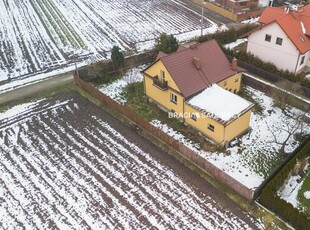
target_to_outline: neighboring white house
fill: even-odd
[[[261,7],[272,6],[273,2],[273,0],[259,0],[258,2],[258,6]]]
[[[298,9],[298,10],[293,11],[286,9],[267,7],[261,16],[259,21],[262,25],[242,36],[243,37],[248,37],[247,52],[251,53],[265,61],[271,62],[281,69],[290,71],[296,73],[310,69],[310,25],[310,5]]]

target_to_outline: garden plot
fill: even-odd
[[[14,0],[10,1],[0,0],[0,92],[10,90],[15,87],[19,87],[28,82],[34,82],[54,75],[56,70],[61,73],[69,71],[77,60],[79,67],[98,60],[110,59],[110,51],[113,45],[118,45],[122,50],[131,54],[154,48],[154,39],[164,32],[176,35],[179,40],[183,41],[200,35],[200,16],[176,1],[172,0],[119,1],[105,0],[69,0],[65,1],[59,0]],[[205,34],[216,31],[217,26],[206,18],[203,25]]]
[[[201,150],[191,141],[184,138],[184,136],[163,124],[157,121],[153,121],[152,124],[184,143],[200,155],[219,168],[224,171],[249,188],[256,189],[263,181],[287,156],[280,153],[281,145],[275,142],[274,133],[277,137],[279,142],[283,142],[288,136],[286,125],[292,126],[296,125],[295,118],[299,114],[304,112],[294,108],[288,108],[285,113],[280,109],[273,106],[273,100],[265,94],[250,87],[246,87],[246,90],[252,94],[252,98],[262,107],[262,114],[252,113],[250,124],[251,129],[248,133],[237,140],[234,147],[229,147],[226,152],[209,153]],[[288,154],[298,147],[300,142],[296,140],[292,134],[285,146],[285,150]],[[302,132],[310,134],[310,127],[305,125]],[[301,132],[298,128],[294,134]]]
[[[130,84],[143,81],[143,76],[141,73],[142,70],[146,68],[146,65],[140,65],[140,66],[129,69],[122,78],[114,81],[110,83],[101,85],[97,89],[107,95],[114,100],[122,104],[126,103],[126,98],[122,97],[122,93],[126,86]]]
[[[179,141],[183,143],[213,164],[228,174],[248,187],[254,189],[259,186],[262,182],[284,159],[287,155],[279,153],[281,146],[275,142],[283,142],[288,135],[287,125],[290,126],[296,124],[295,119],[299,114],[304,113],[299,110],[294,108],[288,108],[284,111],[274,106],[272,98],[268,97],[263,93],[250,87],[246,87],[246,91],[250,94],[254,101],[260,105],[262,109],[261,113],[252,113],[250,125],[250,130],[247,134],[236,140],[233,147],[229,147],[226,152],[220,152],[211,153],[202,151],[199,145],[194,140],[190,140],[180,133],[174,130],[166,124],[161,123],[159,120],[153,120],[151,123]],[[121,90],[115,82],[100,88],[102,92],[121,103],[127,102],[121,95]],[[294,138],[295,135],[291,135],[284,149],[287,154],[291,153],[301,143]],[[305,123],[302,130],[298,129],[293,133],[296,134],[302,132],[310,134],[310,125]],[[140,72],[134,79],[143,79]],[[136,73],[133,69],[126,74],[127,77],[131,73]],[[120,79],[119,81],[126,83],[125,79]],[[277,137],[276,141],[273,134]]]
[[[175,162],[171,163],[175,168],[166,165],[169,160],[159,160],[160,150],[139,137],[133,130],[125,127],[85,99],[74,93],[67,93],[48,99],[16,106],[0,114],[0,227],[6,229],[15,229],[19,228],[36,229],[147,229],[151,228],[164,229],[258,229],[263,228],[258,222],[237,208],[233,202],[221,195],[211,187],[201,189],[183,181],[177,172],[183,172],[185,168],[176,170]],[[193,176],[185,181],[201,180]]]

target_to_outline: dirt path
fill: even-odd
[[[57,76],[52,76],[50,79],[39,82],[34,84],[30,84],[26,86],[19,88],[0,94],[0,105],[3,104],[16,100],[25,98],[31,96],[32,96],[38,93],[52,88],[58,86],[60,86],[69,82],[73,82],[73,74],[74,73],[70,72],[69,73],[65,73]]]

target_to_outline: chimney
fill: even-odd
[[[237,59],[234,57],[231,63],[231,66],[232,70],[236,71],[237,69]]]
[[[202,67],[201,66],[200,58],[194,57],[193,60],[193,62],[195,66],[198,70]]]
[[[190,46],[191,49],[197,48],[197,43],[191,43]]]

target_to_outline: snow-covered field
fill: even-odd
[[[242,183],[246,186],[253,189],[259,186],[266,177],[271,173],[273,169],[283,161],[285,157],[278,153],[282,145],[276,143],[274,135],[277,137],[277,142],[283,142],[288,135],[287,125],[291,126],[295,124],[295,117],[302,113],[299,109],[289,108],[284,112],[280,109],[274,106],[272,98],[268,97],[263,93],[250,87],[245,88],[252,97],[262,108],[262,113],[252,113],[249,132],[236,141],[234,147],[229,147],[226,152],[209,153],[201,150],[199,145],[193,140],[189,140],[180,133],[174,130],[166,124],[163,124],[157,120],[152,121],[151,123],[162,130],[183,143],[213,164],[227,173],[234,178]],[[122,87],[118,87],[119,84],[114,83],[102,86],[100,90],[112,98],[124,104],[125,99],[121,97],[122,88],[129,83],[121,79],[116,82],[122,82]],[[294,139],[293,134],[289,139],[285,148],[286,152],[291,153],[300,143]],[[125,74],[125,78],[142,79],[142,74],[134,69]],[[303,131],[310,134],[310,126],[304,125]],[[301,132],[298,128],[294,133]]]
[[[285,129],[283,129],[284,124],[295,124],[294,118],[292,118],[302,111],[292,108],[291,109],[289,114],[285,114],[278,108],[274,108],[272,99],[261,92],[247,86],[247,89],[252,95],[256,102],[260,104],[263,108],[263,114],[256,114],[252,113],[250,124],[251,131],[240,138],[234,147],[230,147],[227,149],[227,153],[222,152],[210,153],[199,150],[197,146],[191,149],[196,149],[197,154],[198,154],[205,158],[210,162],[227,173],[234,178],[249,188],[254,188],[258,187],[275,166],[279,164],[284,159],[280,156],[279,152],[281,145],[275,143],[273,133],[277,136],[279,142],[284,141],[288,134]],[[192,145],[191,141],[185,138],[171,129],[167,129],[164,124],[158,124],[158,121],[153,122],[156,126],[168,131],[169,135],[174,136],[183,142],[185,141],[185,145]],[[299,144],[299,142],[294,140],[294,136],[291,136],[285,149],[288,152],[292,152]],[[304,131],[310,134],[310,128],[309,126]],[[296,129],[296,133],[300,131]]]
[[[109,59],[112,46],[117,44],[123,51],[138,52],[152,48],[154,44],[154,39],[164,32],[175,35],[181,41],[200,35],[200,15],[187,8],[176,0],[133,0],[129,1],[95,0],[14,0],[10,1],[0,0],[0,92],[8,90],[25,84],[25,80],[34,81],[38,80],[34,75],[41,74],[40,78],[47,78],[52,74],[42,74],[59,68],[63,73],[74,66],[75,59],[79,65],[85,65],[89,62],[93,62],[99,59]],[[214,32],[217,28],[216,24],[205,18],[204,23],[204,34]]]
[[[138,144],[133,139],[134,135],[127,131],[109,116],[88,101],[73,93],[68,93],[51,98],[16,106],[0,114],[0,228],[9,229],[150,229],[259,229],[263,228],[258,222],[233,206],[229,208],[227,204],[221,203],[207,195],[209,191],[199,191],[185,182],[169,167],[154,158],[157,152],[147,152],[154,147],[148,146],[146,142]]]

